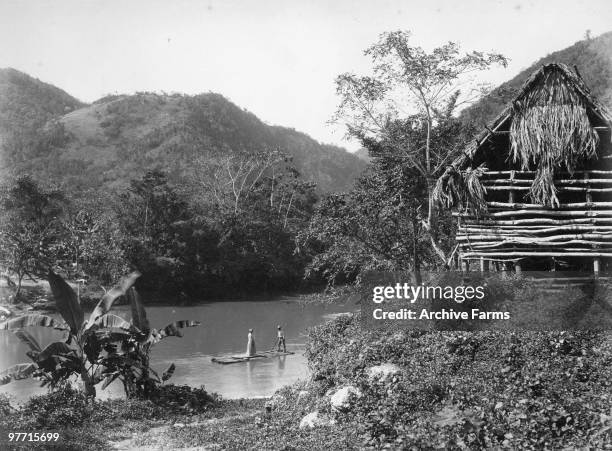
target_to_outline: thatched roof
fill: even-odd
[[[441,177],[436,192],[438,199],[451,206],[457,197],[467,198],[468,202],[474,204],[482,203],[482,199],[469,202],[470,193],[452,194],[453,185],[449,179],[455,178],[467,168],[473,168],[475,155],[496,132],[505,131],[510,133],[510,146],[509,159],[526,171],[531,164],[537,171],[530,195],[538,203],[552,205],[558,204],[553,179],[555,170],[566,170],[572,173],[578,161],[594,157],[599,143],[599,137],[593,126],[598,124],[612,128],[612,116],[606,109],[591,93],[579,74],[562,64],[552,63],[543,66],[532,74],[519,91],[515,98],[463,151]]]

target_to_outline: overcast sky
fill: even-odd
[[[181,92],[191,94],[211,91],[221,93],[240,106],[251,111],[267,123],[294,127],[323,142],[338,144],[353,150],[358,144],[343,141],[343,130],[326,125],[337,104],[333,78],[344,71],[365,72],[369,66],[362,50],[374,42],[381,32],[401,29],[413,31],[413,44],[430,49],[449,40],[458,41],[465,50],[499,51],[511,59],[508,69],[491,71],[486,80],[497,83],[507,80],[542,56],[570,45],[583,38],[587,29],[595,36],[612,29],[612,0],[535,0],[531,1],[481,0],[378,0],[201,0],[95,0],[0,0],[0,67],[12,67],[60,87],[81,100],[90,102],[106,94],[145,91]]]

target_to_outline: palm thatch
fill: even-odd
[[[552,66],[545,66],[529,90],[522,93],[512,104],[512,121],[510,127],[510,158],[524,170],[529,170],[530,166],[536,167],[536,174],[529,194],[534,202],[544,205],[558,206],[557,190],[554,184],[555,171],[566,170],[572,175],[579,161],[596,157],[599,140],[598,134],[591,125],[587,112],[587,99],[574,88],[571,80],[567,78],[565,73]]]
[[[471,211],[478,215],[487,211],[487,207],[485,199],[486,191],[480,181],[480,179],[487,168],[482,165],[476,168],[468,168],[462,171],[458,171],[453,168],[446,172],[444,177],[439,178],[434,189],[433,196],[440,203],[447,208],[456,207]]]
[[[612,127],[612,116],[598,100],[592,96],[581,78],[565,65],[553,63],[543,66],[532,74],[519,91],[514,101],[499,114],[464,150],[440,178],[440,189],[436,190],[437,200],[450,208],[461,204],[460,197],[443,190],[452,188],[446,180],[473,166],[473,160],[477,153],[494,134],[501,130],[509,130],[511,146],[509,156],[510,162],[518,163],[524,171],[531,167],[537,172],[529,192],[534,202],[554,207],[558,205],[557,190],[554,183],[554,174],[561,171],[573,173],[579,162],[596,156],[599,138],[591,123],[590,117],[596,118],[609,127]]]

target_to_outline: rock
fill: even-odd
[[[371,367],[367,370],[368,377],[372,380],[376,379],[385,380],[389,377],[397,374],[401,373],[401,368],[395,364],[389,363],[384,363],[379,365]]]
[[[311,429],[317,427],[333,424],[327,416],[323,415],[316,411],[308,414],[301,419],[299,426],[300,429]]]
[[[178,422],[174,424],[173,427],[177,428],[181,428],[185,427],[185,424],[183,423],[178,423]]]
[[[344,411],[349,409],[351,405],[355,398],[360,398],[362,395],[361,391],[355,387],[351,386],[347,386],[340,389],[333,394],[330,399],[330,403],[332,408],[338,411]]]
[[[298,403],[302,402],[308,397],[309,393],[307,390],[301,390],[300,392],[299,390],[297,397],[297,401]]]

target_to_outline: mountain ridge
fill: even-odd
[[[2,129],[5,170],[13,173],[28,172],[39,178],[56,180],[74,185],[76,189],[125,187],[131,179],[150,169],[161,169],[167,172],[175,183],[180,183],[194,158],[211,154],[260,151],[278,149],[289,154],[304,179],[315,182],[321,191],[347,191],[366,164],[343,148],[319,142],[302,132],[278,125],[267,125],[252,113],[236,105],[220,94],[208,93],[191,96],[180,94],[138,93],[130,95],[109,95],[88,104],[79,101],[60,89],[13,69],[3,69],[8,75],[7,90],[12,92],[12,100],[3,102],[6,115],[0,116],[8,126]],[[38,98],[50,99],[50,105],[39,105]]]

